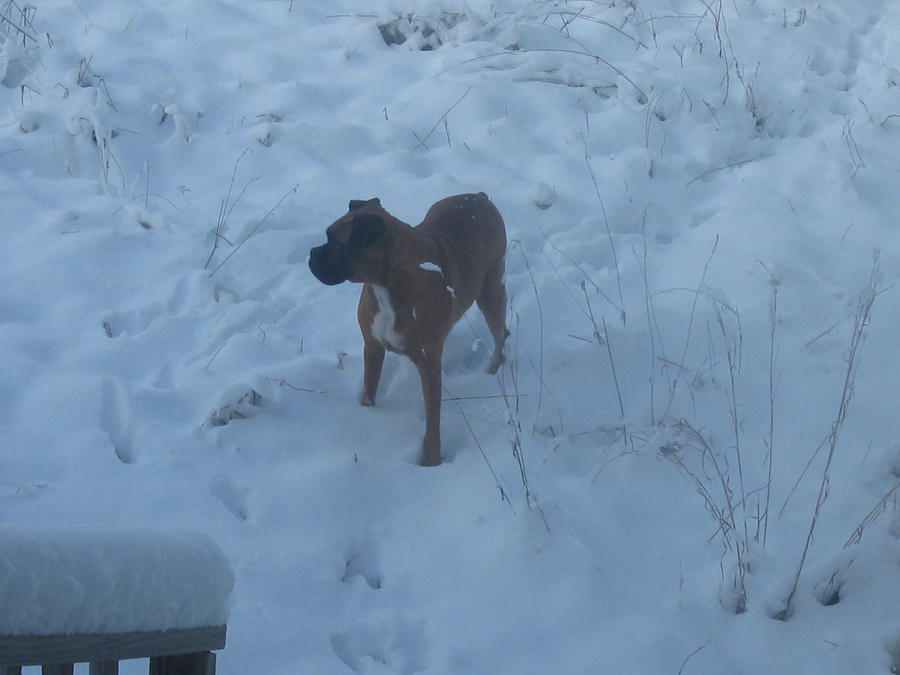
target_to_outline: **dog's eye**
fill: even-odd
[[[366,213],[358,216],[354,219],[354,225],[350,239],[350,246],[356,249],[364,247],[374,242],[382,235],[385,230],[385,224],[381,217],[375,214]]]

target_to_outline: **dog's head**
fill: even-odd
[[[377,197],[368,201],[358,200],[350,201],[348,213],[329,226],[326,232],[327,240],[326,244],[310,249],[309,268],[319,281],[328,285],[335,285],[345,281],[358,282],[377,282],[385,263],[386,239],[386,214]]]

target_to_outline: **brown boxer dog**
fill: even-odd
[[[364,406],[374,405],[386,349],[405,355],[415,364],[421,378],[426,416],[423,465],[440,465],[440,413],[442,389],[441,363],[444,341],[456,321],[476,301],[494,338],[494,350],[487,372],[494,375],[504,360],[506,293],[503,280],[506,243],[505,225],[499,212],[484,193],[451,196],[434,204],[416,228],[393,217],[382,207],[379,199],[350,201],[348,212],[326,229],[327,243],[310,250],[309,266],[313,274],[324,284],[333,285],[347,281],[364,283],[358,307],[358,319],[364,341],[364,389],[361,402]]]

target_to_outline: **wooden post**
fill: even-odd
[[[216,655],[211,652],[200,652],[194,653],[150,658],[149,675],[215,675],[216,667]]]

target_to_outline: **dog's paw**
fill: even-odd
[[[498,371],[500,367],[505,361],[505,355],[501,354],[493,356],[486,370],[487,374],[491,375],[495,375]]]
[[[422,451],[421,466],[426,467],[432,467],[441,466],[442,461],[440,444],[428,446],[423,444]]]

